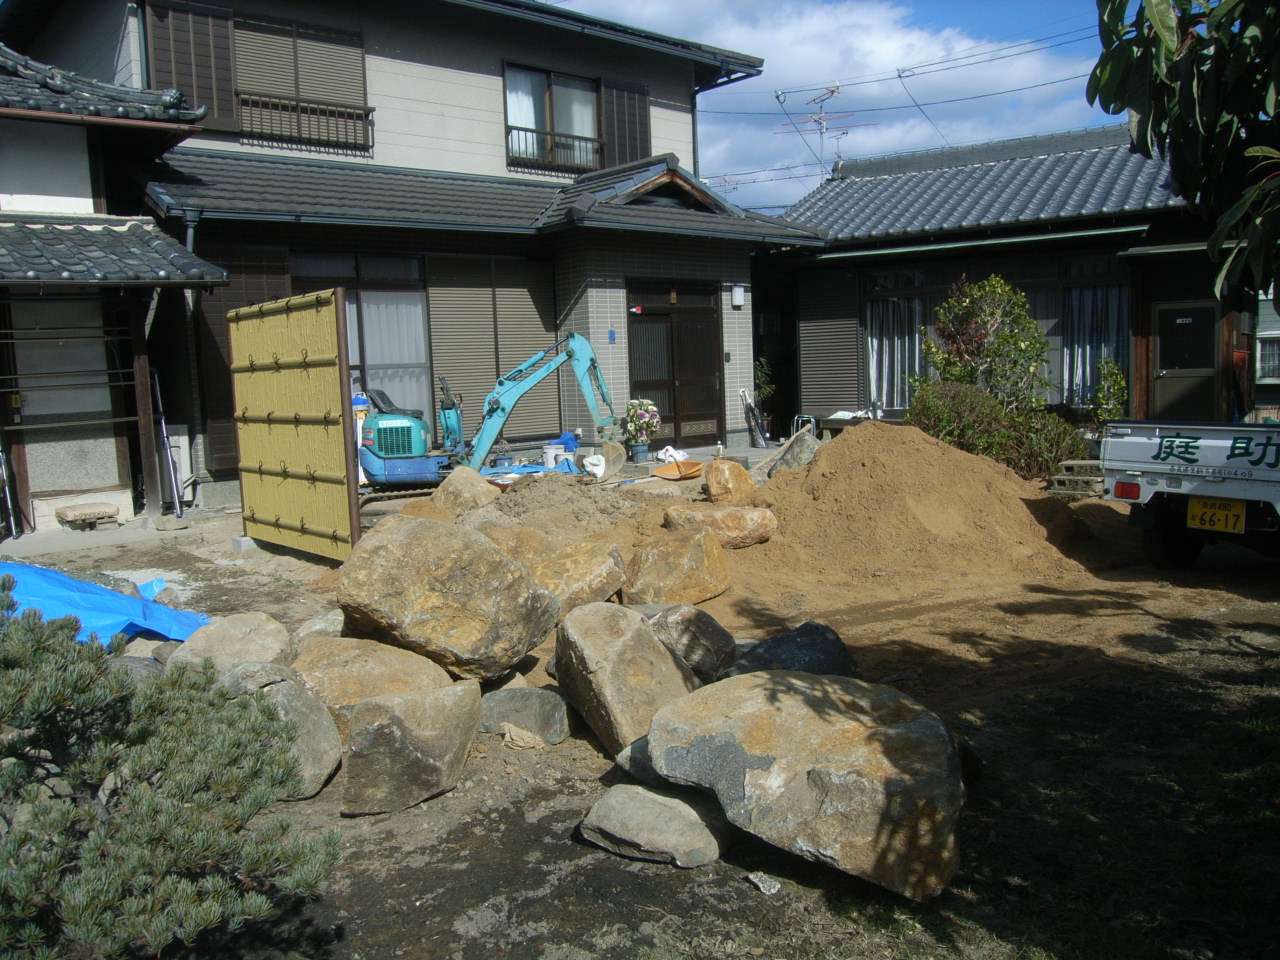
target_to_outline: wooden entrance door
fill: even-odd
[[[654,400],[664,420],[656,444],[680,447],[711,445],[724,437],[721,332],[717,287],[713,284],[700,284],[645,281],[628,284],[630,397]]]
[[[1160,304],[1156,305],[1152,374],[1152,418],[1176,420],[1215,420],[1217,349],[1219,338],[1218,309],[1215,302]]]

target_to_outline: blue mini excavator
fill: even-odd
[[[617,472],[625,461],[625,450],[616,441],[617,429],[611,399],[596,356],[586,338],[572,332],[497,380],[485,400],[481,423],[470,441],[463,442],[462,404],[455,399],[444,377],[439,377],[443,396],[439,412],[439,447],[433,447],[430,427],[421,410],[399,408],[380,389],[366,391],[374,410],[363,422],[358,460],[374,491],[434,487],[458,464],[481,469],[519,399],[566,363],[570,364],[601,438],[606,462],[604,480]],[[597,395],[609,412],[604,415]]]

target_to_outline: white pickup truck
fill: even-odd
[[[1217,539],[1237,542],[1271,556],[1280,556],[1280,425],[1180,422],[1114,421],[1107,426],[1102,443],[1101,464],[1104,474],[1104,497],[1130,505],[1130,522],[1142,529],[1144,553],[1153,565],[1167,570],[1193,564],[1205,543]]]

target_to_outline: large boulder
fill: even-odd
[[[715,534],[704,529],[674,532],[657,536],[635,551],[627,569],[627,581],[621,594],[626,604],[695,604],[718,596],[727,590],[731,583],[731,575],[726,554]]]
[[[551,593],[560,601],[560,618],[564,617],[572,609],[585,603],[605,601],[614,596],[626,580],[626,570],[617,545],[587,542],[564,543],[555,540],[538,530],[518,524],[506,524],[488,520],[474,527],[502,549],[506,554],[524,565],[537,584]]]
[[[505,723],[534,734],[547,744],[557,744],[567,738],[571,731],[570,713],[563,696],[554,690],[530,687],[508,687],[483,694],[481,704],[480,733],[503,734]]]
[[[296,736],[289,748],[298,765],[299,785],[295,792],[281,799],[305,799],[319,792],[338,768],[342,754],[342,741],[335,722],[323,703],[303,687],[294,671],[276,664],[245,662],[228,667],[219,674],[219,681],[228,689],[228,699],[236,699],[259,690],[281,717],[294,723]]]
[[[254,612],[230,615],[213,621],[195,630],[169,658],[165,668],[170,669],[180,665],[196,670],[204,658],[210,658],[218,671],[237,663],[251,661],[290,665],[294,654],[289,631],[280,623],[266,614]]]
[[[455,517],[487,504],[501,496],[501,490],[489,482],[470,466],[456,466],[434,492],[431,499],[439,508]]]
[[[739,549],[769,540],[777,532],[779,524],[776,516],[769,508],[718,504],[711,505],[677,504],[666,509],[664,517],[664,526],[671,530],[684,530],[706,528],[712,530],[726,549]]]
[[[558,599],[562,618],[575,608],[587,603],[606,601],[617,594],[626,581],[625,568],[618,545],[582,542],[561,545],[543,554],[530,557],[524,562],[535,582]]]
[[[862,678],[857,665],[838,633],[828,625],[813,621],[806,621],[795,628],[752,645],[725,671],[726,675],[732,675],[771,670],[788,670],[816,674]]]
[[[446,523],[395,516],[385,518],[361,539],[342,568],[337,598],[355,632],[385,637],[388,641],[433,659],[458,677],[488,679],[504,675],[554,628],[560,606],[555,598],[532,581],[525,568],[478,532]]]
[[[809,464],[822,444],[814,434],[811,427],[806,426],[792,437],[777,453],[749,471],[750,476],[756,484],[761,485],[765,483],[781,470],[799,468]]]
[[[704,470],[705,484],[709,501],[713,503],[737,499],[750,493],[757,487],[746,468],[734,461],[725,459],[717,459],[710,462]]]
[[[709,683],[720,677],[733,661],[736,654],[736,640],[710,613],[688,604],[680,604],[659,609],[650,616],[641,610],[660,642],[688,666],[703,683]]]
[[[291,641],[295,652],[300,650],[305,641],[314,637],[341,637],[345,629],[345,613],[339,608],[335,608],[307,620],[293,632]]]
[[[670,788],[656,789],[637,785],[619,784],[612,787],[591,809],[580,825],[582,835],[590,841],[612,852],[629,858],[667,863],[686,868],[701,866],[716,861],[732,834],[732,829],[714,801],[704,794]]]
[[[367,639],[332,637],[313,637],[303,643],[293,666],[303,685],[325,705],[332,715],[343,742],[347,742],[351,714],[357,704],[369,698],[391,694],[422,694],[451,685],[452,681],[444,669],[432,661],[416,653]]]
[[[652,720],[648,746],[655,770],[669,780],[712,790],[732,823],[779,847],[856,875],[913,899],[932,897],[947,884],[955,868],[954,826],[964,800],[959,757],[939,717],[892,688],[846,678],[774,670],[721,680],[660,708]]]
[[[362,701],[353,712],[350,743],[345,758],[341,815],[356,816],[401,810],[455,788],[477,731],[481,711],[479,683],[463,681],[425,694],[386,695]]]
[[[593,729],[611,756],[647,732],[650,720],[658,707],[699,687],[695,675],[662,644],[639,613],[615,604],[591,603],[573,610],[559,628],[555,654],[557,679],[568,701]]]
[[[452,522],[456,519],[454,513],[432,498],[416,498],[408,501],[401,507],[400,514],[412,518],[433,520],[441,522]]]

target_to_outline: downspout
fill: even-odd
[[[188,426],[193,477],[199,492],[199,484],[213,480],[208,472],[203,425],[203,410],[201,400],[201,382],[195,328],[195,316],[201,293],[200,288],[188,287],[183,291],[186,305],[185,326],[186,345],[188,356],[188,382],[191,386],[189,397],[189,421]],[[185,245],[194,255],[195,251],[195,228],[202,215],[202,209],[198,207],[182,208],[181,216],[186,229]]]

